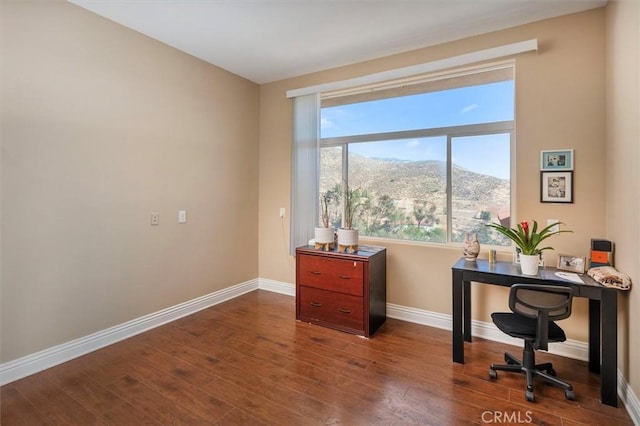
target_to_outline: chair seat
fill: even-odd
[[[492,313],[491,317],[496,326],[503,332],[513,337],[531,340],[536,340],[536,334],[537,320],[513,313],[508,313]],[[555,322],[549,321],[548,341],[558,342],[562,342],[566,340],[566,336],[563,330]]]

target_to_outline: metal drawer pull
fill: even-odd
[[[322,304],[318,302],[312,301],[310,303],[311,306],[318,307],[322,307]]]
[[[310,271],[311,274],[315,275],[319,275],[322,273],[319,271]]]
[[[352,278],[348,275],[343,275],[339,274],[338,277],[342,279],[349,279]]]
[[[342,313],[349,314],[351,313],[351,310],[349,309],[343,308],[339,308],[338,311]]]

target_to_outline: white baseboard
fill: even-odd
[[[387,304],[387,316],[396,319],[420,324],[447,330],[452,330],[452,319],[451,315],[438,313],[391,304]],[[493,324],[481,321],[472,320],[472,335],[478,337],[502,343],[509,344],[520,347],[523,342],[519,339],[512,338],[501,331]],[[548,352],[567,357],[584,361],[588,360],[588,343],[572,340],[567,340],[566,342],[560,343],[550,343]]]
[[[260,289],[295,297],[295,284],[266,279],[255,279],[200,297],[89,335],[0,365],[0,385],[6,384],[70,360],[159,326],[255,290]],[[387,304],[387,317],[447,330],[452,330],[452,319],[450,315],[392,304]],[[621,371],[618,369],[618,393],[634,423],[640,425],[640,402],[626,381]],[[521,341],[507,336],[490,323],[473,320],[472,325],[472,335],[494,341],[521,346]],[[588,360],[588,344],[584,342],[569,340],[560,344],[551,344],[549,352],[571,358],[582,360]]]
[[[624,405],[634,425],[640,425],[640,401],[631,388],[620,370],[618,370],[617,380],[618,386],[618,394]]]
[[[159,326],[247,293],[258,288],[258,280],[255,279],[158,311],[107,329],[23,357],[0,365],[0,385],[6,384],[86,354]]]
[[[295,297],[296,292],[296,288],[295,284],[288,283],[269,279],[259,278],[259,289],[265,290],[281,294]]]

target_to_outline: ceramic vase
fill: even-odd
[[[477,238],[477,234],[471,234],[467,233],[464,240],[463,245],[463,255],[466,261],[475,261],[477,258],[480,251],[480,245]]]
[[[334,241],[334,229],[331,227],[326,228],[324,227],[316,227],[314,236],[315,242],[320,244],[333,243]]]
[[[538,255],[525,255],[520,253],[519,257],[520,261],[521,271],[523,275],[537,275],[539,266],[539,259],[540,259]]]
[[[338,229],[338,251],[352,252],[357,251],[358,247],[358,229]]]
[[[325,251],[329,251],[335,249],[335,237],[334,228],[330,227],[327,228],[323,227],[315,227],[314,239],[315,243],[314,248],[316,249],[320,249]]]

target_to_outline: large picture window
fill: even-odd
[[[508,241],[484,225],[490,221],[511,224],[511,182],[514,123],[514,94],[513,63],[507,63],[483,68],[425,77],[335,93],[326,93],[321,96],[321,122],[319,192],[341,193],[344,188],[356,189],[360,206],[353,224],[363,236],[377,237],[437,243],[462,242],[466,233],[477,233],[484,244],[509,245]],[[338,201],[332,216],[333,226],[340,227],[342,218],[342,203]]]

